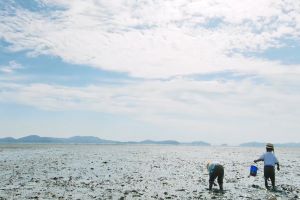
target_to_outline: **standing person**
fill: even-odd
[[[270,177],[272,185],[272,186],[275,191],[275,164],[277,165],[277,169],[278,171],[280,170],[279,163],[274,153],[274,145],[270,143],[267,143],[266,146],[266,153],[265,153],[259,157],[259,159],[253,161],[256,163],[260,161],[264,161],[264,170],[265,186],[268,190],[269,189],[268,184],[268,180]]]
[[[212,163],[208,162],[207,165],[207,169],[209,173],[209,190],[212,190],[212,186],[216,184],[214,182],[217,177],[217,180],[219,187],[222,192],[223,188],[223,184],[224,172],[224,167],[221,165],[217,163]]]

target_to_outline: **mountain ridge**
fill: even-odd
[[[109,140],[101,139],[97,137],[93,136],[74,136],[67,138],[46,137],[42,137],[38,135],[29,135],[17,139],[12,137],[10,137],[0,138],[0,144],[157,144],[178,145],[184,144],[187,145],[206,146],[210,146],[210,144],[202,141],[196,141],[188,143],[182,143],[175,140],[164,140],[158,141],[152,140],[134,141],[130,141],[124,142],[113,140]]]
[[[128,141],[124,142],[113,140],[108,140],[99,138],[95,136],[74,136],[66,138],[48,137],[44,137],[34,134],[30,135],[19,138],[8,137],[0,138],[0,144],[145,144],[172,145],[178,145],[201,146],[211,146],[211,144],[203,141],[181,142],[174,140],[150,140],[150,139],[139,141]],[[264,142],[258,142],[255,141],[251,142],[242,143],[237,146],[241,147],[264,147],[266,143]],[[294,142],[289,143],[274,143],[275,147],[300,147],[300,143]],[[228,145],[220,145],[224,147]]]
[[[243,147],[265,147],[266,143],[261,142],[257,142],[256,141],[252,142],[242,143],[238,146]],[[300,147],[300,141],[299,143],[295,142],[292,142],[288,143],[274,143],[274,146],[277,147]]]

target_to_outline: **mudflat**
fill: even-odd
[[[281,164],[281,170],[276,172],[276,179],[277,191],[269,191],[264,189],[263,169],[263,163],[257,165],[259,169],[257,177],[249,177],[249,168],[255,159],[264,152],[264,148],[224,147],[207,147],[176,145],[85,145],[19,144],[17,145],[0,145],[0,199],[299,199],[300,193],[300,148],[277,148],[275,152]],[[216,185],[214,191],[208,191],[208,174],[206,168],[207,160],[217,161],[223,164],[225,168],[224,191],[219,193]]]

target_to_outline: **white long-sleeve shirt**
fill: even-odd
[[[279,163],[274,153],[270,152],[267,152],[265,153],[258,158],[264,161],[264,166],[275,166],[275,164]]]

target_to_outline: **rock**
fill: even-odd
[[[254,184],[253,183],[251,187],[254,188],[259,188],[259,186]]]

